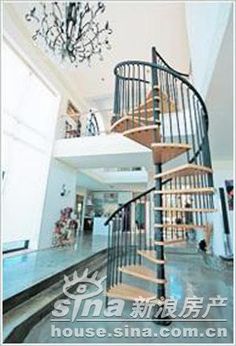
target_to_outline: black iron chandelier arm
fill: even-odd
[[[25,15],[25,19],[29,22],[33,19],[37,21],[35,22],[38,22],[39,24],[40,20],[35,14],[36,10],[36,7],[34,7],[30,12]]]
[[[101,41],[101,36],[105,34],[109,35],[113,34],[108,21],[101,26],[97,20],[97,16],[105,11],[105,6],[102,2],[98,2],[97,6],[90,6],[89,3],[75,2],[52,2],[48,4],[41,3],[41,19],[37,11],[37,6],[33,7],[30,12],[25,15],[25,19],[29,22],[34,20],[38,25],[32,37],[36,41],[42,40],[46,48],[61,59],[61,61],[68,61],[78,67],[77,63],[86,60],[89,62],[93,55],[98,54],[102,59],[102,46],[110,50],[110,42],[106,36]],[[64,6],[64,11],[61,7]]]

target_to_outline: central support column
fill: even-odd
[[[162,242],[164,241],[163,232],[163,228],[161,227],[155,227],[154,231],[155,237],[155,241]],[[158,210],[154,210],[154,218],[155,224],[162,225],[163,223],[163,211]],[[164,246],[162,245],[155,245],[156,254],[156,258],[160,260],[164,260]],[[157,264],[157,278],[161,279],[165,279],[165,269],[164,264]],[[161,284],[157,284],[157,297],[160,298],[165,298],[165,285]],[[156,194],[155,196],[154,203],[154,207],[162,207],[162,195],[160,194]],[[156,191],[160,191],[162,188],[162,178],[157,178],[155,184]],[[156,164],[155,167],[155,173],[158,174],[162,173],[162,165],[160,164]]]
[[[160,87],[158,83],[158,70],[156,66],[152,66],[152,85],[153,107],[153,114],[154,124],[161,126],[160,117],[160,96],[161,91]],[[164,232],[163,227],[154,227],[154,241],[163,242],[164,240],[163,234]],[[153,321],[156,323],[162,325],[169,325],[172,321],[167,317],[161,317],[161,315],[156,317],[154,312]],[[163,225],[163,210],[154,210],[154,224]],[[166,299],[165,284],[157,284],[157,299]],[[158,279],[165,280],[165,264],[157,264],[157,270],[156,274]],[[155,245],[156,257],[159,260],[164,260],[164,245]],[[154,201],[154,207],[158,208],[162,207],[162,194],[155,194]],[[162,191],[162,178],[157,178],[155,181],[155,185],[156,191]],[[162,163],[155,163],[155,174],[159,174],[162,173]],[[152,49],[152,63],[157,65],[156,51],[154,46]],[[154,144],[160,139],[154,138]],[[160,310],[159,306],[157,310]]]
[[[158,71],[156,67],[152,67],[152,84],[153,106],[153,116],[155,124],[161,126],[160,121],[160,98],[158,86],[158,75],[157,71]],[[154,220],[155,224],[162,225],[163,221],[163,211],[159,210],[154,210]],[[156,258],[160,260],[164,260],[164,245],[155,245],[156,254]],[[154,235],[155,241],[163,242],[163,228],[159,228],[155,227],[154,231]],[[164,264],[157,264],[157,279],[165,279],[165,273]],[[165,285],[161,284],[157,284],[157,298],[165,298]],[[154,207],[162,207],[162,194],[156,194],[154,198]],[[156,190],[159,191],[162,189],[162,178],[157,178],[155,184]],[[157,65],[156,52],[154,46],[152,49],[152,63]],[[158,174],[162,173],[162,164],[157,163],[159,164],[155,164],[155,173]],[[158,141],[154,137],[154,142]]]

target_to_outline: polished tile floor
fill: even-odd
[[[99,251],[107,247],[107,237],[102,235],[93,236],[92,232],[84,234],[80,233],[78,239],[75,245],[61,248],[51,248],[43,250],[30,252],[13,256],[7,257],[3,259],[3,299],[6,299],[16,294],[38,282],[71,266]]]
[[[78,318],[75,322],[59,320],[53,322],[51,313],[44,318],[34,327],[26,338],[24,343],[53,343],[57,344],[62,343],[72,343],[76,344],[85,343],[91,343],[95,344],[104,343],[110,344],[115,343],[125,344],[129,343],[164,344],[180,343],[193,344],[202,344],[209,343],[214,345],[217,344],[232,343],[233,333],[233,270],[232,266],[224,266],[218,267],[207,264],[202,256],[198,254],[167,254],[166,274],[168,282],[167,287],[167,296],[177,299],[182,308],[185,297],[203,297],[204,301],[202,314],[205,310],[209,298],[218,296],[227,297],[228,301],[226,307],[215,307],[211,309],[209,314],[204,322],[200,317],[197,321],[173,321],[171,325],[166,327],[173,331],[179,328],[182,332],[182,328],[196,328],[200,336],[194,337],[180,335],[179,337],[171,335],[168,337],[161,337],[159,334],[161,327],[150,321],[124,321],[124,319],[130,319],[131,303],[126,303],[121,319],[118,321],[113,321],[109,318],[104,317],[103,313],[98,317],[89,316],[89,321],[84,319],[78,313]],[[104,337],[78,337],[74,335],[70,336],[63,335],[59,337],[52,336],[52,325],[61,330],[79,328],[105,328],[108,336]],[[159,336],[137,337],[114,337],[114,328],[121,328],[123,332],[131,327],[149,328]],[[154,292],[156,288],[155,285],[150,283],[148,288],[146,282],[123,275],[126,283],[140,286]],[[210,337],[206,336],[206,331],[210,328],[214,328],[217,332],[217,328],[225,328],[227,331],[227,335],[222,337]],[[101,293],[100,299],[104,302],[104,295]],[[100,275],[107,274],[104,270]]]

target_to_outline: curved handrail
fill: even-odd
[[[175,69],[173,69],[157,51],[155,47],[153,47],[154,50],[156,55],[163,63],[167,68],[176,73],[179,75],[186,76],[184,77],[189,77],[190,74],[180,72]]]
[[[173,75],[174,77],[178,79],[184,84],[189,87],[189,89],[193,91],[198,98],[203,108],[205,114],[206,126],[207,131],[209,126],[209,121],[207,109],[204,101],[200,94],[196,89],[187,79],[183,77],[179,74],[168,68],[163,67],[157,64],[152,63],[144,61],[132,60],[128,60],[120,63],[115,66],[114,71],[115,75],[117,75],[117,70],[118,68],[128,64],[135,65],[141,65],[148,66],[151,68],[155,68]],[[123,76],[119,77],[122,78],[122,77]]]
[[[151,131],[142,141],[137,138],[131,138],[152,148],[151,143],[160,143],[165,147],[181,143],[189,146],[188,150],[179,154],[185,154],[187,164],[194,163],[193,167],[212,167],[208,135],[208,112],[204,101],[200,94],[190,82],[186,73],[182,73],[170,67],[153,46],[152,53],[152,62],[130,60],[119,63],[114,69],[115,77],[114,120],[123,119],[122,128],[113,128],[116,132],[134,129],[141,133],[148,124],[158,124],[158,131]],[[192,173],[188,171],[186,175],[178,174],[186,166],[177,166],[173,172],[163,170],[161,165],[166,163],[165,157],[161,158],[154,152],[155,175],[156,185],[141,193],[117,208],[104,223],[108,228],[108,244],[107,291],[123,282],[121,267],[142,265],[142,257],[146,257],[147,251],[154,250],[156,254],[155,258],[164,261],[164,249],[160,252],[156,241],[161,242],[169,239],[186,241],[186,232],[179,232],[178,224],[183,225],[187,222],[186,215],[181,214],[180,223],[178,215],[168,212],[168,207],[179,206],[179,201],[173,196],[181,189],[180,195],[189,188],[188,194],[191,188],[204,188],[213,186],[213,174],[203,170],[204,175],[191,177]],[[191,222],[195,225],[203,226],[207,220],[206,216],[202,215],[202,211],[214,206],[212,195],[197,193],[190,199],[193,210]],[[157,296],[165,296],[165,288],[158,290]],[[157,273],[156,278],[165,279],[164,273]],[[157,194],[153,200],[149,197],[155,189]],[[178,157],[178,150],[174,156],[170,155],[169,159]],[[153,226],[153,220],[158,226],[158,231]],[[181,206],[187,203],[181,198]],[[164,232],[168,228],[171,232]],[[163,189],[164,184],[168,185]]]
[[[104,225],[107,226],[110,221],[111,221],[113,217],[123,209],[130,204],[143,197],[151,192],[155,190],[155,186],[141,193],[137,196],[130,200],[125,203],[113,212],[109,218],[105,221]]]
[[[190,90],[191,90],[198,100],[201,105],[203,112],[203,120],[205,123],[206,135],[209,127],[208,114],[207,109],[204,101],[200,94],[192,84],[186,78],[188,75],[177,71],[170,67],[160,55],[157,51],[156,53],[165,66],[160,65],[160,64],[143,61],[133,60],[129,60],[121,62],[114,67],[114,73],[118,78],[126,80],[132,79],[132,77],[125,77],[121,75],[119,69],[128,65],[139,65],[160,70],[169,74],[174,78],[178,80]],[[123,204],[123,205],[113,212],[111,216],[106,220],[105,225],[108,225],[111,220],[122,210],[129,205],[146,195],[155,190],[155,187],[153,187],[140,194],[134,198]],[[194,157],[189,161],[192,162],[195,160],[195,156],[199,154],[201,150],[202,144],[200,144],[198,151],[194,155]],[[147,81],[143,81],[146,83],[151,83]]]

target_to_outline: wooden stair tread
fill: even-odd
[[[123,273],[139,278],[145,280],[153,282],[159,284],[165,284],[166,282],[166,280],[164,279],[160,279],[156,278],[156,273],[144,266],[140,265],[129,265],[131,266],[120,267],[119,270],[120,271]]]
[[[150,91],[147,96],[145,100],[145,102],[141,103],[139,107],[144,108],[145,108],[145,104],[147,108],[149,107],[153,107],[153,99],[156,100],[160,101],[159,102],[161,101],[161,97],[157,95],[156,94],[153,98],[152,95],[152,91]]]
[[[150,125],[154,125],[154,120],[147,117],[147,118],[143,116],[138,116],[140,115],[136,114],[135,113],[134,118],[135,120],[139,120],[145,124],[146,120]],[[127,116],[132,119],[133,117],[132,115]]]
[[[154,224],[154,227],[157,228],[165,228],[163,229],[172,228],[189,230],[194,229],[205,229],[206,227],[206,225],[189,224]]]
[[[173,143],[153,143],[151,147],[152,149],[153,155],[153,159],[154,163],[165,163],[179,156],[191,149],[191,146],[187,144]]]
[[[127,128],[134,128],[144,125],[137,120],[139,119],[133,119],[129,116],[123,116],[122,118],[118,120],[111,126],[110,131],[113,132],[124,133],[122,132],[127,131]]]
[[[171,240],[157,241],[154,241],[154,244],[157,245],[163,246],[168,245],[166,246],[170,245],[182,243],[182,244],[186,244],[186,240],[184,239],[175,239]]]
[[[156,258],[156,251],[152,250],[138,250],[137,252],[140,256],[144,257],[152,262],[156,263],[157,264],[164,264],[165,262],[165,260],[160,260]]]
[[[169,112],[175,112],[176,109],[175,104],[172,99],[168,100],[168,96],[161,91],[159,86],[153,86],[155,87],[153,88],[158,90],[158,95],[152,96],[152,90],[149,91],[144,102],[134,108],[134,112],[129,111],[127,115],[131,116],[137,114],[145,114],[147,118],[153,118],[153,99],[158,101],[158,107],[155,107],[155,110],[161,113],[169,114]]]
[[[133,115],[131,114],[128,115],[128,118],[134,119],[133,118],[138,121],[143,122],[144,125],[150,124],[148,125],[154,125],[155,123],[153,117],[149,116],[145,117],[145,116],[142,115],[144,114],[139,114],[138,112]],[[158,121],[161,122],[161,120]]]
[[[107,297],[119,298],[121,299],[134,301],[141,298],[145,300],[150,301],[153,303],[158,304],[162,304],[164,303],[160,300],[156,298],[156,294],[150,292],[140,288],[133,286],[121,283],[111,288],[106,292]]]
[[[209,213],[212,212],[216,212],[217,210],[218,209],[210,208],[196,208],[174,207],[155,207],[154,210],[164,211],[175,212],[205,212]]]
[[[179,189],[175,189],[171,190],[169,189],[157,191],[154,191],[154,194],[196,194],[214,194],[214,188],[210,187],[201,187],[199,188],[195,188]]]
[[[153,110],[155,111],[161,112],[160,111],[159,107],[155,107],[154,110],[153,107],[145,108],[147,109],[143,108],[138,108],[138,107],[134,109],[134,112],[131,112],[127,113],[127,116],[132,117],[134,115],[138,116],[136,115],[144,113],[148,112],[147,113],[149,118],[152,114],[153,116]]]
[[[160,178],[170,179],[176,177],[182,177],[190,175],[198,175],[211,173],[213,172],[211,168],[194,164],[186,164],[166,171],[162,173],[154,175],[154,177],[155,179]]]
[[[159,85],[154,85],[153,89],[157,90],[158,96],[154,95],[154,98],[157,98],[156,97],[160,100],[159,105],[160,108],[163,113],[175,112],[176,109],[175,104],[172,98],[165,94],[161,89]],[[151,104],[152,106],[153,102],[152,90],[150,90],[147,95],[146,99],[146,103]]]
[[[145,146],[150,148],[152,143],[160,141],[160,127],[157,125],[151,125],[147,126],[143,126],[128,130],[122,133],[125,135],[125,136]]]
[[[153,118],[153,107],[152,98],[148,99],[147,98],[146,108],[144,103],[134,109],[134,112],[130,112],[126,114],[132,117],[133,113],[134,115],[141,114],[145,114],[145,118],[146,117],[150,119]],[[154,110],[164,115],[169,115],[169,108],[168,104],[164,102],[163,105],[161,102],[163,101],[160,101],[159,106],[154,108]],[[170,106],[170,113],[171,113],[175,112],[175,107],[173,103],[171,103]]]
[[[137,230],[127,231],[125,233],[133,235],[138,234],[145,234],[146,232],[146,230],[144,229],[135,229]]]

